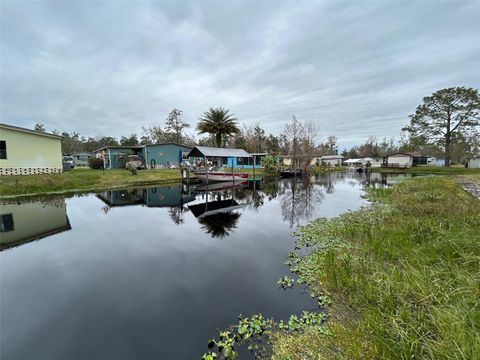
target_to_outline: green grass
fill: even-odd
[[[50,174],[19,176],[4,176],[0,177],[0,197],[28,196],[33,195],[55,193],[90,191],[119,188],[133,186],[151,185],[175,182],[181,181],[180,170],[158,170],[138,171],[138,174],[134,176],[129,171],[121,169],[114,169],[105,171],[88,169],[75,169],[61,174]]]
[[[438,166],[420,166],[406,169],[376,168],[372,168],[373,172],[400,173],[415,173],[438,174],[452,175],[461,174],[480,174],[480,169],[470,169],[463,166],[440,167]]]
[[[298,232],[297,247],[315,249],[305,256],[299,256],[291,267],[313,292],[331,297],[328,324],[331,334],[326,336],[308,328],[298,333],[278,332],[271,336],[274,360],[331,359],[480,359],[480,202],[462,190],[454,181],[447,177],[423,177],[404,180],[393,188],[370,190],[369,197],[374,202],[371,208],[345,214],[332,220],[318,219]]]
[[[470,175],[466,175],[465,177],[471,180],[480,184],[480,174],[468,174]]]

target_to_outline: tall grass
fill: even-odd
[[[373,358],[384,359],[480,359],[480,202],[463,191],[451,179],[438,177],[407,179],[391,189],[371,190],[368,195],[373,202],[372,207],[347,214],[332,220],[319,220],[299,230],[297,247],[312,246],[314,250],[299,260],[294,269],[315,292],[324,292],[333,299],[329,323],[333,335],[323,336],[308,331],[298,334],[277,333],[273,337],[273,359]],[[298,347],[298,343],[304,343],[310,354]]]

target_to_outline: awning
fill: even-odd
[[[222,157],[250,157],[252,156],[243,149],[225,148],[208,147],[196,146],[188,153],[188,157],[206,157],[211,158],[211,157],[215,158]]]

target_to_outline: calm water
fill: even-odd
[[[268,317],[283,319],[302,310],[315,308],[315,303],[299,289],[283,290],[277,287],[277,279],[289,272],[284,263],[285,257],[294,245],[290,235],[297,225],[317,217],[332,217],[366,203],[360,196],[367,180],[363,174],[330,174],[316,178],[252,183],[232,189],[196,187],[187,189],[177,186],[106,192],[77,197],[48,199],[13,204],[3,203],[1,209],[0,296],[0,356],[3,360],[18,359],[199,359],[207,350],[206,341],[217,334],[217,329],[235,323],[239,314],[248,315],[261,312]],[[372,174],[369,185],[382,186],[380,174]]]

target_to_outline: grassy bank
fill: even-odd
[[[480,169],[470,169],[463,166],[440,167],[438,166],[419,166],[411,168],[403,169],[381,168],[371,168],[372,172],[398,173],[414,173],[437,174],[451,175],[466,174],[480,174]]]
[[[129,171],[121,169],[114,169],[105,171],[89,169],[75,169],[61,174],[48,174],[21,176],[4,176],[0,177],[0,197],[26,196],[42,194],[87,191],[93,191],[126,187],[162,184],[181,181],[180,170],[158,170],[138,171],[137,175],[132,175]]]
[[[427,177],[404,180],[393,188],[371,190],[369,196],[374,204],[369,208],[346,214],[331,220],[319,219],[298,231],[297,252],[288,255],[292,270],[298,274],[300,282],[308,285],[311,291],[329,304],[327,331],[319,332],[313,327],[305,326],[298,332],[277,331],[272,334],[273,360],[318,359],[480,359],[480,203],[462,190],[449,177]],[[312,249],[307,256],[298,255],[305,252],[305,248]]]
[[[471,174],[464,176],[467,178],[471,180],[480,184],[480,173],[478,174]]]

